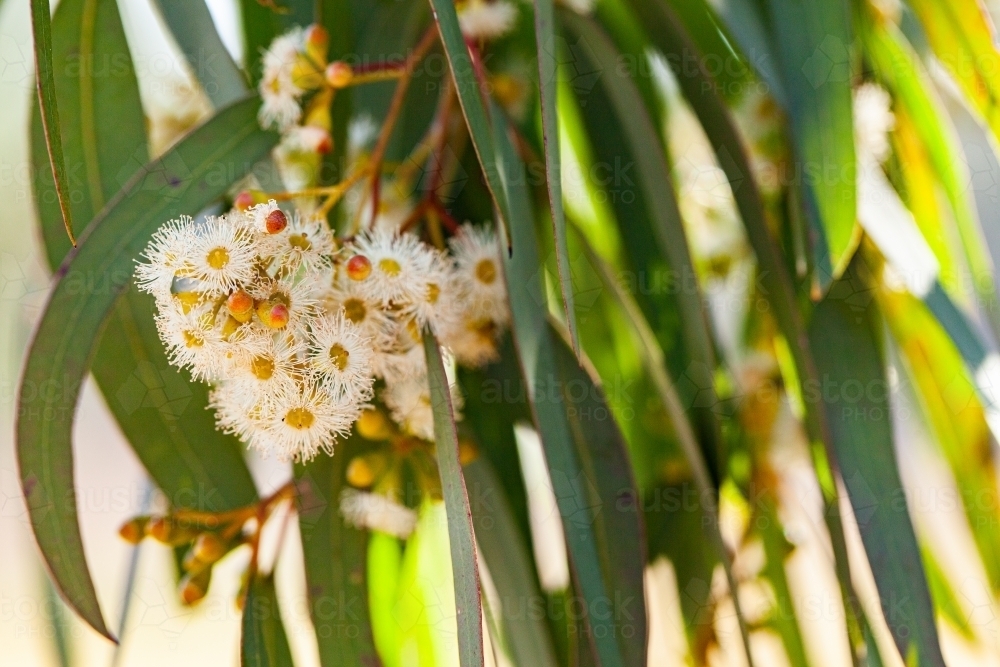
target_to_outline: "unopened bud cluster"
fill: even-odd
[[[324,221],[285,213],[272,201],[247,207],[197,222],[188,217],[167,223],[153,237],[136,272],[138,285],[157,299],[157,325],[171,362],[214,386],[210,399],[220,428],[265,453],[274,453],[282,459],[309,460],[322,450],[329,453],[374,399],[377,379],[380,399],[403,431],[428,440],[433,438],[433,420],[422,340],[424,330],[432,329],[455,361],[477,367],[497,357],[496,340],[510,322],[497,240],[489,230],[467,225],[450,241],[450,252],[438,251],[410,233],[375,231],[362,233],[341,248]]]

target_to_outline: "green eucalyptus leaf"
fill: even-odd
[[[328,667],[350,664],[374,664],[378,662],[369,614],[367,557],[369,540],[366,532],[346,524],[339,510],[340,498],[345,485],[345,469],[361,444],[356,436],[339,443],[334,456],[320,456],[308,463],[296,465],[295,475],[298,492],[298,518],[303,550],[310,613],[316,633],[321,665]],[[374,572],[378,577],[384,576],[383,572]]]
[[[282,621],[279,604],[276,593],[273,576],[258,577],[251,583],[244,605],[242,620],[240,661],[241,667],[294,667],[288,641]]]
[[[579,406],[565,391],[576,363],[571,350],[549,325],[539,271],[540,261],[524,168],[500,122],[494,128],[495,143],[499,148],[512,215],[509,242],[513,251],[505,260],[505,275],[513,316],[513,334],[535,424],[540,434],[564,528],[574,579],[588,608],[617,600],[629,614],[587,614],[585,629],[596,663],[602,667],[645,665],[646,623],[642,583],[644,543],[634,484],[621,484],[632,473],[621,468],[627,459],[622,438],[598,390],[588,382],[581,385],[587,389],[585,400],[597,402],[588,408],[588,418],[593,419],[599,406],[606,421],[593,436],[586,432],[596,424],[584,425],[570,413]],[[628,625],[629,639],[624,636],[623,625]]]
[[[932,605],[918,545],[912,525],[896,461],[894,447],[889,388],[883,351],[884,326],[876,302],[865,305],[842,295],[858,293],[868,279],[860,256],[815,310],[809,328],[809,337],[825,387],[837,387],[836,391],[823,390],[821,400],[828,415],[832,441],[882,603],[884,614],[901,656],[910,664],[943,666]],[[855,395],[853,386],[862,389]],[[916,663],[910,662],[915,653]]]
[[[172,505],[220,511],[252,503],[257,495],[238,440],[216,431],[213,416],[207,411],[208,391],[204,384],[192,382],[184,372],[170,366],[155,326],[153,297],[129,288],[116,302],[90,367],[116,420],[147,470]],[[66,154],[72,165],[71,193],[73,214],[77,220],[91,220],[148,160],[143,114],[137,83],[116,3],[111,0],[67,0],[58,7],[54,19],[56,84],[63,111],[61,118]],[[43,240],[51,269],[56,270],[71,248],[61,227],[51,180],[40,178],[33,182]],[[46,162],[40,115],[36,107],[32,120],[32,160],[37,169]],[[109,288],[110,276],[78,276],[74,285],[78,291]],[[116,63],[105,72],[81,64],[91,62]]]
[[[537,0],[534,13],[539,77],[539,87],[546,175],[559,281],[567,327],[574,351],[579,354],[580,344],[577,330],[565,215],[563,207],[562,178],[559,139],[557,96],[558,53],[556,47],[556,29],[553,0]]]
[[[851,88],[853,68],[851,52],[852,37],[849,6],[845,0],[814,2],[803,0],[768,0],[772,29],[771,39],[777,53],[793,138],[796,170],[802,173],[805,212],[815,238],[814,253],[821,290],[846,268],[859,240],[856,217],[856,170],[853,129]]]
[[[492,610],[510,650],[514,664],[527,667],[556,667],[557,662],[551,636],[543,620],[531,612],[542,599],[534,576],[534,570],[528,550],[514,518],[499,478],[489,461],[480,456],[464,466],[464,474],[470,492],[470,505],[477,543],[499,596],[500,608]]]
[[[485,658],[483,640],[482,605],[474,531],[466,484],[459,459],[459,446],[450,389],[439,346],[432,333],[424,333],[424,344],[433,414],[437,457],[448,520],[448,530],[453,572],[457,615],[459,656],[462,667],[482,667]]]
[[[259,100],[251,99],[224,110],[160,158],[142,167],[84,231],[79,247],[68,256],[57,273],[56,282],[28,352],[20,392],[16,442],[21,481],[34,533],[55,581],[76,610],[99,630],[103,625],[82,549],[73,484],[72,418],[83,381],[98,346],[99,336],[119,296],[126,290],[131,278],[133,264],[156,229],[164,222],[183,213],[193,214],[223,194],[226,188],[269,152],[276,142],[275,135],[260,131],[255,117]],[[232,475],[230,470],[205,470],[221,480]],[[98,286],[87,289],[87,278],[102,280]],[[40,387],[60,387],[60,392],[36,391]],[[198,440],[191,445],[196,450],[206,445]]]

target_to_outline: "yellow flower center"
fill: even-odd
[[[358,299],[352,298],[344,301],[343,305],[344,307],[345,317],[353,323],[358,324],[365,320],[367,314],[367,310],[363,302]]]
[[[190,348],[193,347],[201,347],[204,343],[203,338],[197,333],[193,331],[184,331],[183,334],[186,346]]]
[[[311,427],[315,419],[314,415],[307,408],[291,408],[286,414],[284,420],[286,424],[293,428],[300,430],[307,429]]]
[[[435,304],[437,302],[441,292],[440,286],[435,283],[429,283],[427,290],[427,302],[431,304]]]
[[[401,271],[401,265],[397,260],[390,258],[386,258],[379,260],[378,265],[381,271],[390,276],[397,276]]]
[[[228,264],[230,259],[228,251],[223,247],[216,247],[209,251],[206,257],[206,261],[211,268],[217,270],[221,270]]]
[[[485,284],[491,284],[495,281],[497,274],[495,263],[489,259],[483,259],[475,266],[475,275],[478,280]]]
[[[311,247],[311,243],[304,234],[294,234],[289,237],[288,242],[293,247],[305,251],[309,250]]]
[[[272,377],[275,367],[273,359],[265,356],[257,356],[252,359],[250,364],[253,375],[261,380],[266,380]]]
[[[330,348],[329,352],[331,360],[335,367],[340,371],[344,371],[348,365],[349,353],[342,345],[334,343]]]

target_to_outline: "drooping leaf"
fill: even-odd
[[[55,581],[73,607],[98,630],[104,628],[82,550],[73,485],[72,418],[82,383],[97,347],[99,335],[116,301],[130,282],[133,263],[159,225],[182,213],[193,214],[221,195],[232,180],[219,177],[219,171],[235,181],[274,146],[276,136],[259,130],[256,119],[258,100],[252,99],[226,109],[157,160],[143,167],[107,205],[82,235],[79,247],[61,264],[54,287],[30,347],[21,384],[16,440],[21,481],[34,533]],[[231,473],[226,470],[205,471],[223,478]],[[103,281],[96,287],[86,288],[88,279]],[[60,391],[36,391],[54,384]]]
[[[553,0],[536,0],[534,14],[539,76],[539,90],[544,146],[546,175],[560,288],[568,330],[574,351],[579,355],[580,343],[577,331],[565,216],[563,208],[562,179],[558,124],[557,95],[558,54],[556,48],[556,29]]]
[[[883,324],[877,304],[844,297],[862,291],[868,278],[860,256],[814,311],[808,334],[824,384],[822,392],[817,389],[809,400],[821,401],[828,415],[832,441],[882,603],[884,614],[901,656],[909,663],[915,653],[917,665],[943,666],[931,600],[895,457],[889,389],[883,352]]]
[[[645,665],[646,629],[644,604],[637,604],[642,598],[642,557],[630,564],[627,553],[614,555],[607,550],[622,548],[620,535],[632,535],[641,540],[642,531],[638,512],[613,512],[618,492],[629,493],[632,503],[636,503],[634,487],[619,487],[611,497],[604,495],[609,485],[593,476],[615,475],[626,454],[620,438],[578,441],[581,424],[571,422],[572,398],[566,395],[566,361],[559,361],[559,346],[573,356],[547,323],[547,314],[538,267],[540,261],[524,168],[500,122],[494,128],[512,214],[510,230],[511,255],[505,257],[504,270],[513,316],[513,334],[536,428],[540,434],[564,528],[574,580],[587,607],[599,600],[614,600],[616,594],[630,600],[629,619],[614,615],[588,615],[584,631],[597,664],[604,667]],[[581,459],[581,447],[616,458],[616,469],[607,471]],[[596,515],[603,506],[609,508],[602,522],[595,522]],[[644,550],[628,543],[633,556],[640,556]],[[622,633],[622,623],[631,625],[629,640]],[[538,394],[543,388],[556,387],[560,390]],[[612,423],[603,425],[614,433],[618,430]]]
[[[464,465],[464,474],[470,490],[470,506],[477,542],[499,596],[500,608],[491,610],[510,648],[514,664],[535,667],[553,667],[557,664],[551,637],[543,619],[528,612],[533,602],[541,599],[529,554],[515,521],[496,472],[487,460],[481,456]]]
[[[701,397],[690,408],[713,478],[721,475],[724,458],[718,424],[710,408],[718,403],[713,380],[716,364],[714,347],[697,277],[692,262],[664,151],[648,109],[632,80],[616,71],[618,56],[615,46],[597,24],[570,12],[561,12],[560,17],[570,32],[587,45],[587,49],[578,53],[583,71],[594,69],[601,73],[602,95],[595,90],[588,91],[583,109],[594,143],[600,142],[597,158],[617,171],[608,179],[619,191],[614,200],[619,225],[634,259],[645,257],[645,264],[635,267],[638,278],[648,284],[640,290],[647,293],[646,313],[655,326],[660,325],[662,303],[651,296],[675,295],[679,309],[679,326],[686,354],[682,369],[695,377]],[[635,216],[643,216],[649,227],[635,223]],[[607,112],[614,113],[616,123],[607,123]],[[600,102],[606,102],[611,109],[599,107]]]
[[[216,108],[225,106],[248,94],[247,81],[225,47],[219,36],[204,0],[156,0],[155,5],[181,50],[192,72]]]
[[[709,523],[707,529],[716,549],[718,557],[724,566],[731,593],[737,589],[737,583],[732,568],[732,562],[720,531],[716,499],[718,492],[710,477],[707,465],[698,445],[695,434],[672,381],[667,372],[663,353],[657,344],[655,336],[633,298],[622,289],[615,276],[613,269],[584,241],[584,247],[591,265],[596,266],[606,290],[630,324],[638,341],[641,355],[658,394],[665,413],[669,416],[690,469],[703,511]],[[748,662],[753,665],[749,631],[738,596],[732,596]]]
[[[255,578],[251,585],[246,598],[242,618],[240,662],[242,667],[293,667],[292,657],[282,620],[274,583],[273,576]]]
[[[114,416],[137,455],[172,505],[220,511],[250,504],[256,498],[254,484],[242,457],[242,446],[233,438],[215,430],[212,414],[206,410],[208,389],[169,364],[154,323],[155,306],[152,297],[129,288],[117,301],[90,367]],[[105,0],[89,3],[78,0],[61,2],[53,20],[57,91],[63,111],[61,117],[66,155],[73,165],[70,196],[75,219],[89,222],[148,159],[142,106],[124,32],[115,1]],[[56,271],[70,247],[60,223],[51,180],[37,178],[33,183],[43,239],[50,267]],[[47,161],[38,109],[32,116],[32,160],[37,169]],[[111,285],[110,276],[87,276],[75,283],[78,290],[106,289]],[[116,62],[115,76],[106,76],[81,62]]]
[[[335,456],[321,456],[306,464],[296,465],[295,472],[299,506],[298,514],[303,550],[310,613],[316,632],[321,665],[331,667],[348,664],[369,665],[378,663],[369,615],[367,554],[369,540],[366,532],[346,524],[339,510],[340,497],[345,485],[345,468],[361,444],[356,437],[338,443]],[[376,572],[381,578],[386,573]]]
[[[749,159],[734,122],[716,91],[716,82],[703,67],[677,67],[685,53],[696,62],[704,62],[697,47],[686,34],[683,27],[673,14],[661,5],[658,11],[652,6],[634,2],[637,11],[643,18],[673,67],[679,86],[705,129],[720,166],[725,173],[759,266],[759,279],[772,313],[791,353],[795,365],[789,374],[796,384],[790,391],[795,394],[820,381],[807,334],[802,312],[789,271],[769,228],[764,204]],[[863,639],[860,635],[863,613],[854,594],[843,528],[837,511],[838,491],[833,481],[836,459],[832,452],[826,415],[819,405],[804,403],[804,419],[826,509],[824,516],[831,537],[838,577],[849,614],[848,628],[857,651],[861,651]]]
[[[482,667],[485,658],[483,644],[482,606],[474,531],[466,484],[459,459],[459,446],[450,388],[438,344],[432,333],[424,333],[424,345],[434,422],[437,458],[448,519],[448,530],[452,560],[458,628],[459,655],[462,667]]]
[[[851,82],[853,65],[850,51],[852,40],[849,7],[845,0],[811,2],[804,0],[767,0],[773,32],[771,39],[776,51],[790,119],[794,149],[795,170],[802,175],[805,212],[812,231],[818,278],[822,290],[845,269],[859,239],[856,222],[855,174],[856,170],[853,132]]]
[[[50,169],[53,176],[57,198],[66,235],[73,245],[76,245],[73,223],[66,160],[62,143],[60,117],[56,93],[52,53],[53,49],[51,11],[48,0],[31,0],[31,14],[35,60],[35,72],[36,86]]]
[[[483,100],[482,83],[460,28],[454,3],[450,0],[430,0],[431,5],[463,113],[476,154],[486,179],[486,183],[494,203],[499,212],[501,225],[505,227],[511,223],[497,161],[498,157],[491,133],[491,121]]]

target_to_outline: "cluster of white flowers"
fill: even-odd
[[[374,398],[376,379],[384,382],[380,397],[404,431],[428,440],[433,439],[433,422],[421,336],[426,327],[434,332],[455,361],[475,367],[497,357],[496,341],[510,321],[497,241],[491,231],[466,224],[451,241],[451,254],[430,247],[413,234],[384,231],[364,232],[340,248],[324,221],[297,214],[289,217],[272,201],[197,222],[188,217],[166,223],[153,237],[136,272],[138,286],[156,298],[158,328],[171,362],[214,386],[211,399],[219,427],[265,453],[275,453],[282,459],[309,460],[321,450],[329,453]]]

